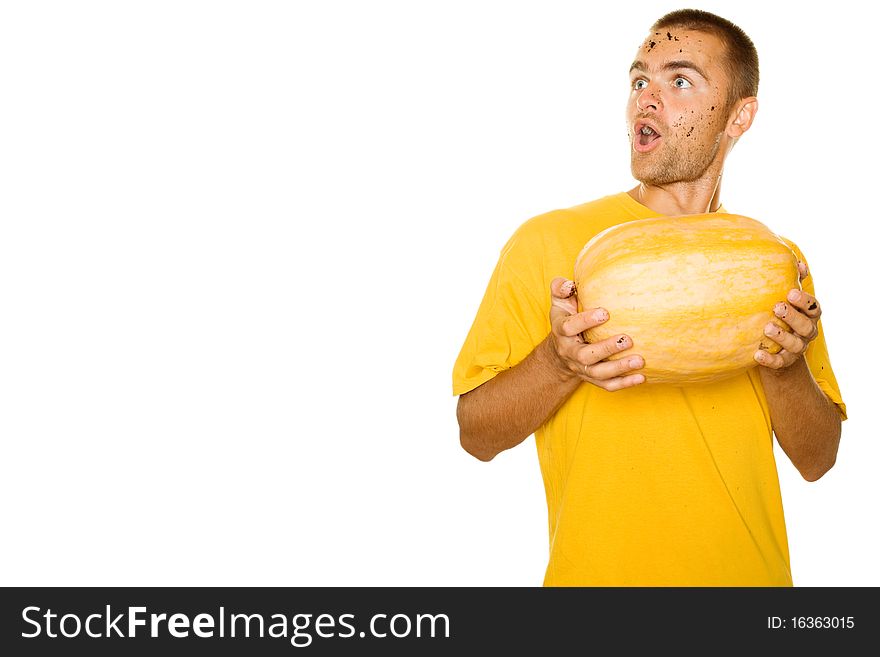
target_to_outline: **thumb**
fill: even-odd
[[[578,301],[576,295],[576,289],[574,281],[560,277],[552,279],[550,288],[551,296],[551,301],[550,318],[552,324],[558,317],[574,314],[578,312]]]
[[[560,277],[556,277],[551,282],[550,290],[551,292],[551,296],[557,299],[568,299],[576,294],[576,287],[574,281]]]

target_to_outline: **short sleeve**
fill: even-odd
[[[527,223],[520,227],[503,248],[469,332],[453,368],[453,395],[461,395],[477,387],[501,372],[518,364],[548,335],[550,328],[549,318],[550,290],[543,290],[543,251],[541,236]]]
[[[847,420],[846,408],[834,373],[832,369],[822,326],[821,318],[818,323],[818,335],[808,346],[805,356],[809,368],[818,386],[832,402],[836,404],[840,412],[842,420]],[[801,284],[803,291],[815,296],[815,288],[812,273],[808,273],[807,277],[802,280]],[[789,240],[782,238],[792,249],[799,260],[809,266],[802,252],[794,243]]]

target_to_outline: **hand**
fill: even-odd
[[[816,298],[801,290],[793,289],[787,294],[787,302],[779,302],[774,308],[774,314],[786,325],[785,329],[772,322],[765,325],[764,334],[783,348],[776,354],[772,354],[760,348],[754,356],[758,363],[772,370],[783,371],[799,360],[805,352],[810,342],[818,336],[818,321],[821,314],[821,308]],[[808,271],[806,264],[799,261],[798,265],[800,281],[807,277]]]
[[[563,278],[555,278],[551,283],[551,343],[559,365],[565,372],[608,391],[614,391],[644,383],[644,374],[630,372],[645,366],[642,356],[635,355],[612,361],[606,360],[609,356],[633,347],[630,336],[619,335],[594,343],[587,343],[582,334],[587,330],[605,322],[610,317],[606,309],[592,308],[579,313],[574,282]]]

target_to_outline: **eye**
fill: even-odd
[[[637,79],[633,84],[633,89],[638,91],[643,89],[647,87],[647,81],[643,79]]]
[[[677,77],[673,82],[674,86],[681,89],[688,88],[692,86],[690,82],[686,79],[682,77]]]

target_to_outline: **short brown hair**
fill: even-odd
[[[726,47],[725,67],[731,82],[728,92],[727,103],[728,112],[739,99],[757,95],[759,79],[759,68],[757,51],[752,41],[740,27],[721,17],[705,11],[693,9],[682,9],[668,13],[655,22],[651,30],[674,28],[699,31],[712,34],[722,40]]]

